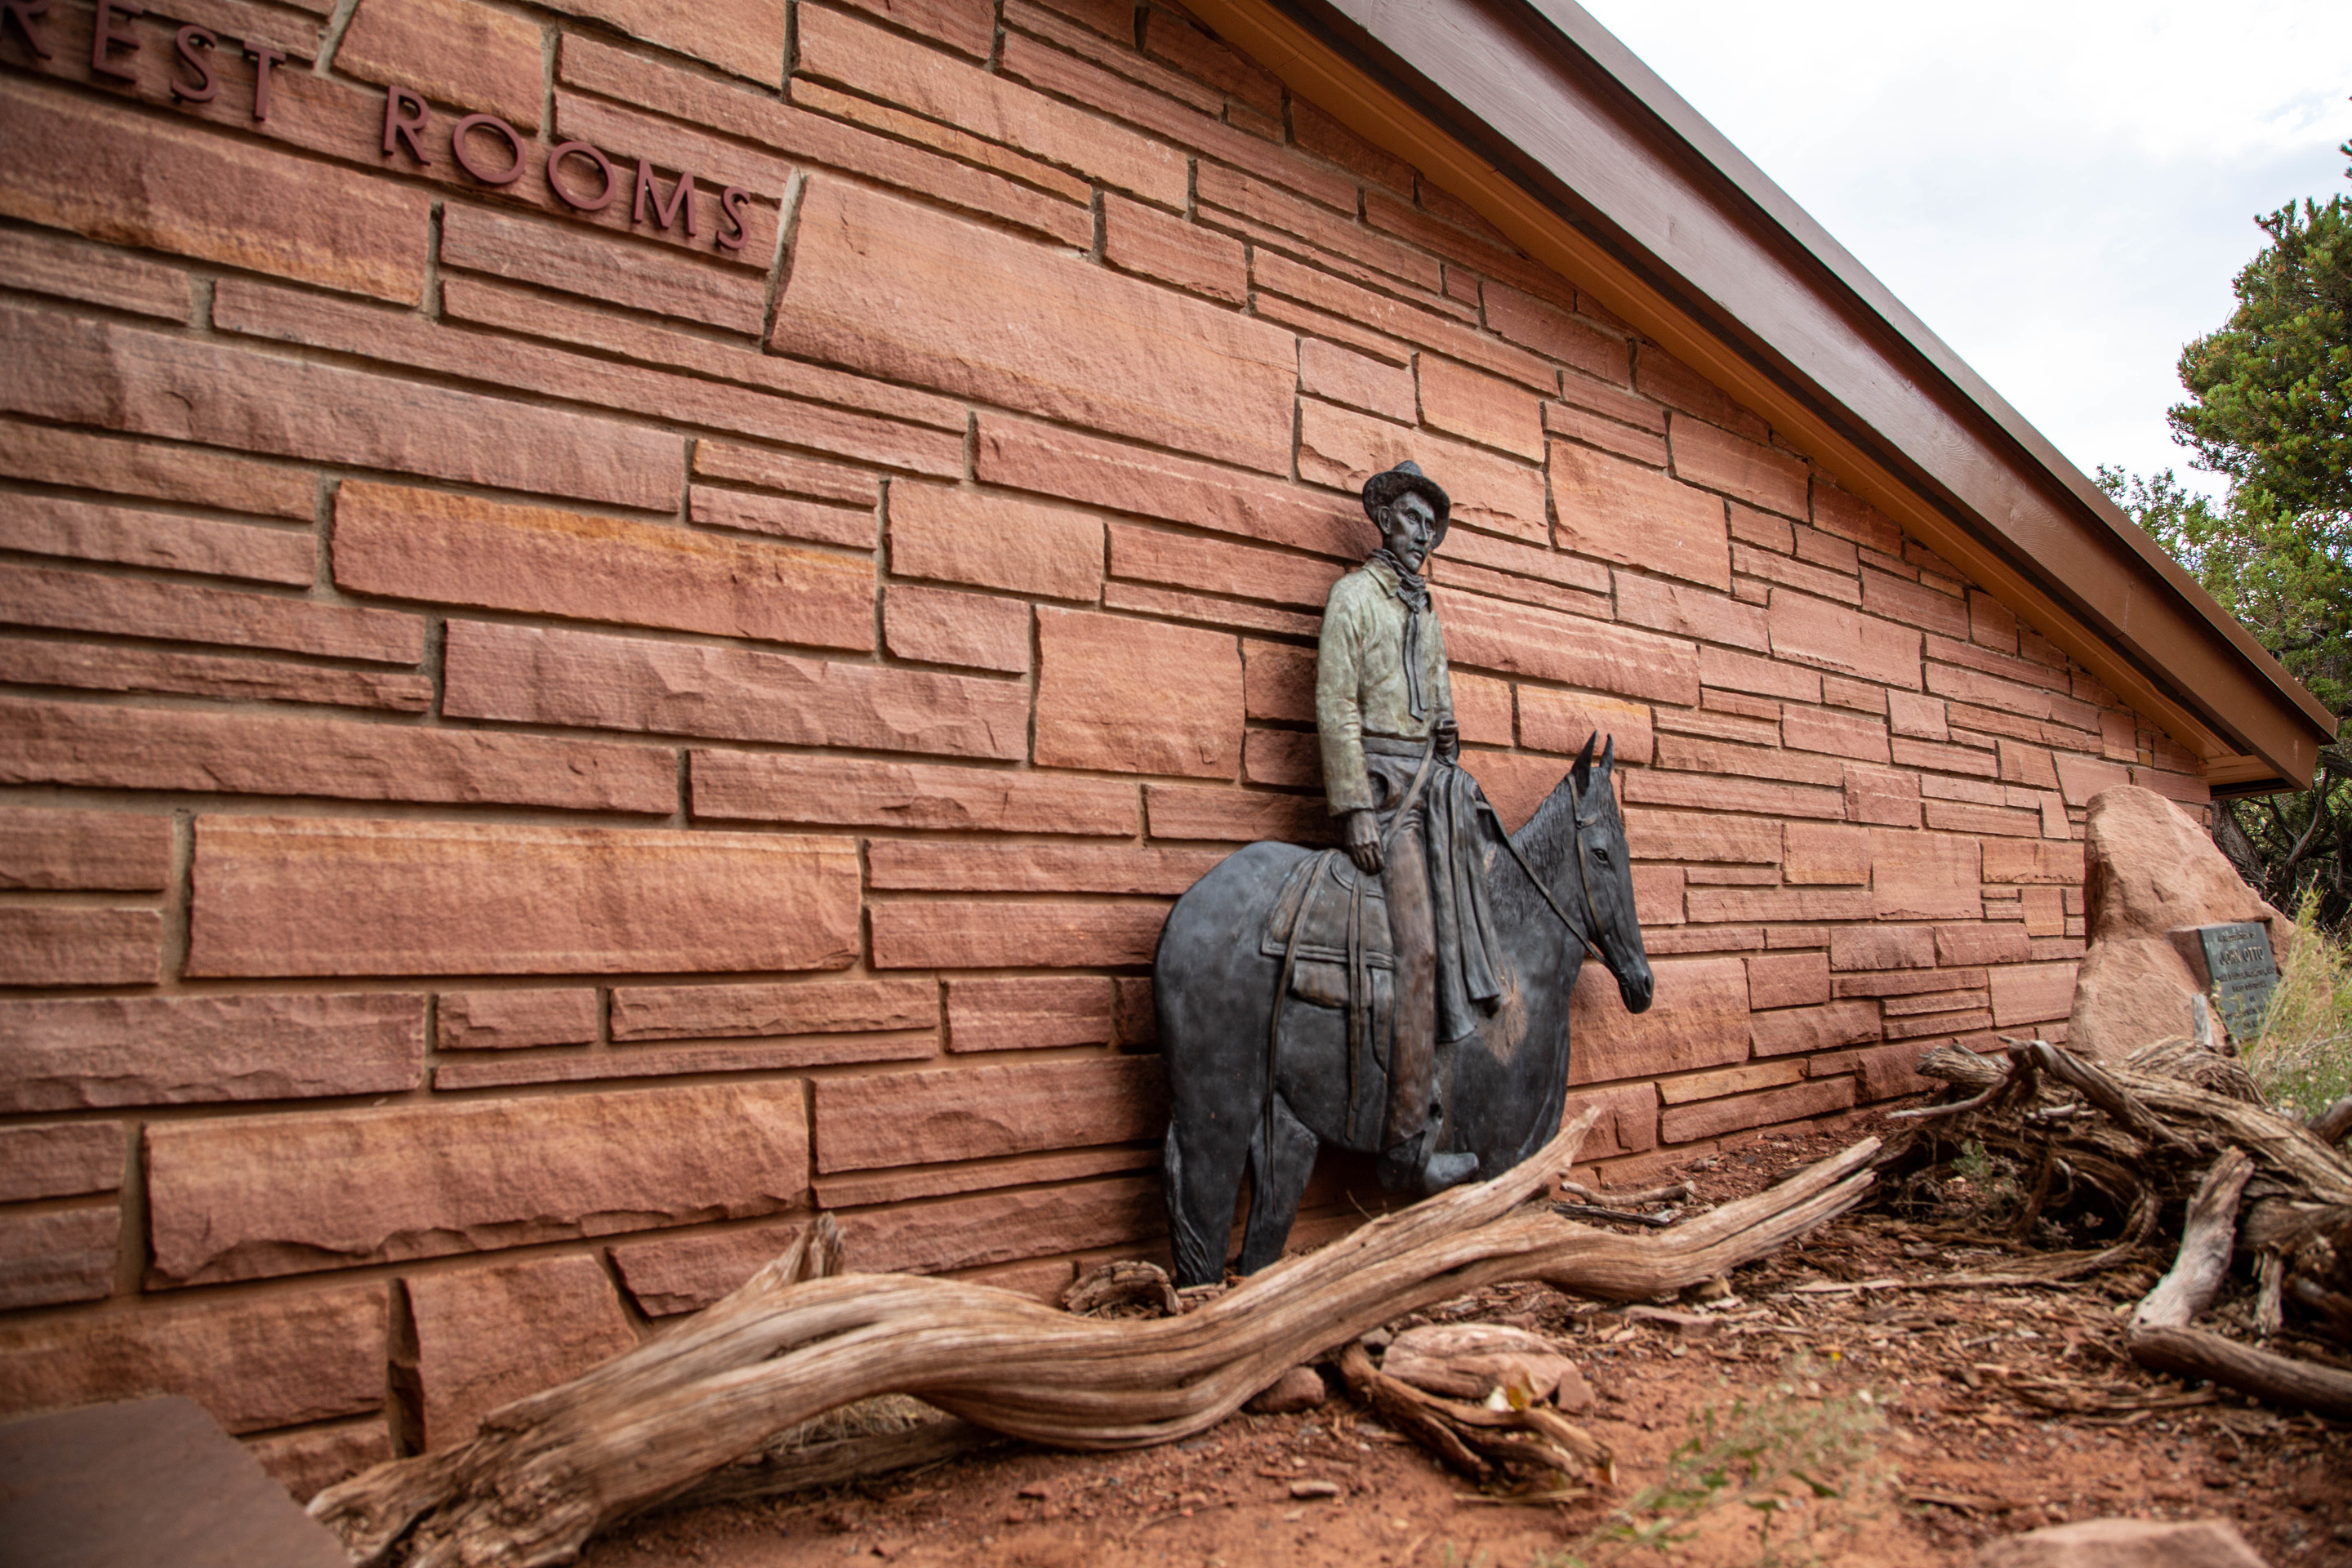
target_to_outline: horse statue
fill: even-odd
[[[1250,1170],[1253,1190],[1239,1269],[1251,1274],[1279,1258],[1321,1144],[1376,1152],[1388,1088],[1381,1050],[1363,1050],[1361,1020],[1336,992],[1304,1000],[1295,981],[1296,936],[1287,955],[1265,933],[1310,849],[1263,840],[1234,852],[1188,889],[1168,915],[1154,960],[1154,994],[1172,1109],[1162,1168],[1178,1284],[1211,1284],[1222,1278],[1243,1169]],[[1589,947],[1599,952],[1630,1012],[1651,1004],[1654,981],[1637,921],[1623,824],[1612,784],[1613,742],[1594,763],[1595,737],[1528,823],[1510,836],[1484,802],[1476,818],[1496,931],[1507,962],[1503,995],[1473,1035],[1438,1047],[1433,1148],[1475,1154],[1478,1176],[1492,1177],[1527,1159],[1556,1133],[1563,1112],[1570,1062],[1569,1001]]]

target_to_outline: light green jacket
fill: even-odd
[[[1439,624],[1433,606],[1419,630],[1423,683],[1430,712],[1418,720],[1412,715],[1403,658],[1406,622],[1411,612],[1397,595],[1397,576],[1384,563],[1369,562],[1338,580],[1329,592],[1320,635],[1316,689],[1316,710],[1327,796],[1334,816],[1377,805],[1366,768],[1361,737],[1368,734],[1425,742],[1434,723],[1453,717],[1449,676]]]

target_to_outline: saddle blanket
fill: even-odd
[[[1306,857],[1287,876],[1268,915],[1260,947],[1264,955],[1291,963],[1290,994],[1312,1005],[1333,1007],[1370,1005],[1383,1013],[1394,967],[1393,947],[1381,878],[1360,872],[1344,852],[1328,848]]]

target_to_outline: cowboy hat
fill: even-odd
[[[1442,488],[1424,475],[1416,462],[1408,459],[1383,472],[1373,475],[1362,487],[1362,504],[1369,518],[1407,492],[1420,494],[1434,511],[1434,529],[1430,548],[1433,553],[1443,541],[1450,525],[1451,500]]]

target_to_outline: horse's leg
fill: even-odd
[[[1197,1128],[1192,1139],[1185,1138],[1185,1121],[1180,1117],[1171,1121],[1163,1146],[1163,1177],[1177,1285],[1185,1287],[1218,1283],[1222,1279],[1242,1173],[1251,1142],[1228,1124],[1213,1125],[1204,1138]]]
[[[1251,1274],[1278,1259],[1304,1194],[1319,1146],[1318,1136],[1294,1115],[1285,1099],[1277,1093],[1272,1106],[1273,1148],[1265,1150],[1264,1131],[1252,1140],[1253,1193],[1241,1258],[1240,1273]]]

